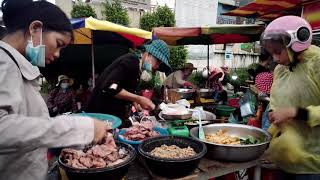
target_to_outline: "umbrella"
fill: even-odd
[[[296,15],[300,16],[301,14],[301,10],[303,5],[314,2],[317,0],[256,0],[246,5],[231,11],[223,14],[224,15],[235,16],[239,16],[251,18],[258,18],[267,20],[271,20],[281,16],[288,15]]]
[[[87,18],[73,19],[70,20],[74,30],[74,40],[73,44],[78,45],[80,44],[85,45],[91,45],[92,75],[94,76],[95,72],[94,59],[94,45],[99,44],[124,44],[131,48],[134,48],[143,44],[147,40],[152,39],[152,33],[147,31],[135,28],[130,28],[120,25],[106,21],[99,20],[91,17]],[[93,77],[93,86],[95,83]]]
[[[175,46],[178,45],[208,45],[207,64],[209,68],[209,45],[212,44],[242,43],[258,41],[260,36],[264,29],[264,26],[258,25],[216,25],[218,26],[206,27],[192,27],[188,28],[168,27],[158,27],[153,29],[153,34],[154,38],[163,39],[167,44]]]

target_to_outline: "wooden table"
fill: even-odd
[[[212,160],[206,158],[202,158],[199,164],[197,169],[192,173],[186,177],[178,178],[180,180],[206,180],[217,177],[225,175],[245,169],[255,167],[254,174],[254,180],[260,180],[261,178],[260,159],[248,162],[235,163],[229,162],[223,162]],[[131,166],[128,173],[125,178],[127,180],[147,180],[151,179],[158,180],[170,180],[167,178],[161,177],[156,175],[152,173],[143,160],[137,158],[135,163]]]

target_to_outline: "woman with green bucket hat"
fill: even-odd
[[[156,71],[169,72],[171,68],[168,62],[169,60],[169,49],[166,43],[161,40],[153,40],[143,46],[143,51],[139,52],[125,54],[114,61],[110,66],[106,67],[104,71],[100,76],[85,109],[86,112],[103,113],[115,115],[124,120],[123,127],[129,126],[130,124],[128,120],[130,109],[130,105],[133,103],[137,103],[144,109],[149,110],[153,110],[155,107],[154,103],[149,99],[135,94],[136,89],[140,80],[145,81],[150,81],[152,78],[152,73]]]

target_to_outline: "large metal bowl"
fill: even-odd
[[[200,96],[200,97],[205,98],[212,98],[213,96],[214,90],[213,89],[209,89],[203,88],[199,90]]]
[[[180,95],[181,99],[188,99],[192,98],[193,95],[195,91],[194,89],[190,89],[178,88],[179,89],[174,89],[172,90],[176,92]]]
[[[235,136],[242,137],[246,138],[249,135],[259,139],[263,141],[262,143],[250,145],[230,145],[218,144],[200,140],[198,136],[198,127],[192,128],[190,131],[190,135],[195,138],[203,142],[207,145],[207,158],[223,161],[242,162],[254,160],[260,157],[264,153],[268,146],[271,140],[271,135],[266,131],[255,127],[244,125],[223,123],[221,124],[212,124],[203,126],[204,132],[206,134],[212,134],[216,132],[221,129],[226,129],[230,135]]]

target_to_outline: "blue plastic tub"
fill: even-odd
[[[126,131],[125,129],[121,129],[117,135],[117,139],[121,142],[126,143],[131,145],[137,150],[139,146],[142,142],[143,141],[135,141],[127,140],[121,137],[120,135],[123,135]],[[166,131],[168,130],[163,128],[157,127],[155,127],[152,129],[160,133],[160,136],[165,136],[169,135],[168,131]]]
[[[112,129],[116,129],[117,128],[122,124],[122,120],[119,118],[115,116],[109,114],[95,113],[75,113],[77,114],[72,114],[75,115],[84,116],[94,118],[98,120],[107,121],[112,123]]]

